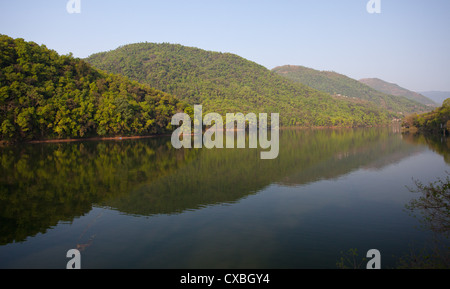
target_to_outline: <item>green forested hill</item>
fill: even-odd
[[[365,84],[378,91],[388,94],[396,96],[402,96],[414,101],[433,107],[438,107],[437,103],[425,96],[416,92],[411,91],[407,89],[403,88],[396,84],[387,82],[383,80],[376,78],[365,78],[358,81]]]
[[[212,111],[222,114],[235,112],[274,113],[280,113],[281,125],[320,126],[359,126],[380,124],[390,121],[392,116],[389,112],[367,102],[362,103],[344,99],[340,100],[332,97],[328,94],[282,77],[260,65],[233,54],[214,52],[173,44],[138,43],[124,46],[112,51],[95,54],[86,59],[91,64],[110,73],[118,73],[171,94],[191,104],[203,104],[205,112]]]
[[[402,125],[406,128],[414,132],[417,129],[419,132],[437,135],[446,134],[450,133],[450,97],[444,101],[442,106],[435,109],[431,112],[426,113],[417,115],[418,114],[413,114],[406,117]]]
[[[0,140],[22,140],[87,137],[92,136],[143,135],[160,133],[168,131],[172,115],[188,106],[168,94],[154,89],[148,86],[131,81],[122,76],[105,73],[94,68],[85,61],[68,56],[60,56],[54,51],[22,39],[15,39],[0,34]]]
[[[341,74],[335,72],[325,71],[321,71],[301,66],[286,65],[274,68],[273,71],[287,78],[333,95],[340,95],[344,97],[356,98],[368,101],[396,113],[401,112],[405,114],[428,111],[429,110],[426,105],[406,98],[406,97],[390,95],[376,90],[358,81]]]

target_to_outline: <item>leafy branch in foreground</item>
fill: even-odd
[[[406,205],[406,209],[410,211],[413,216],[416,211],[420,213],[423,218],[421,221],[426,229],[431,230],[434,234],[432,244],[425,248],[419,251],[411,249],[409,254],[399,259],[399,268],[419,269],[433,269],[450,268],[450,249],[448,240],[450,217],[450,177],[448,176],[444,179],[439,178],[436,182],[426,185],[415,179],[416,189],[407,188],[414,193],[421,193],[420,197],[412,200]]]
[[[435,236],[433,242],[422,249],[412,248],[410,249],[409,253],[399,258],[397,268],[400,269],[446,269],[450,268],[450,260],[449,247],[444,240],[440,239]]]
[[[341,251],[341,256],[340,260],[336,263],[337,268],[340,269],[362,269],[363,264],[365,264],[367,260],[366,258],[360,258],[359,255],[358,251],[356,248],[352,248],[345,252],[345,253]]]
[[[441,233],[448,237],[450,226],[450,178],[448,175],[445,180],[439,178],[436,182],[425,185],[419,181],[415,180],[416,189],[407,188],[412,192],[417,192],[423,194],[417,199],[411,200],[409,204],[406,205],[406,209],[413,213],[417,211],[421,213],[423,217],[422,221],[432,232]]]

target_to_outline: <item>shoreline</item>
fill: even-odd
[[[92,141],[107,141],[109,140],[114,141],[118,141],[134,139],[156,138],[157,137],[168,136],[171,134],[157,134],[159,135],[138,136],[128,136],[106,137],[100,137],[80,138],[58,139],[38,140],[23,142],[26,143],[32,144],[45,143],[67,143],[71,142]]]
[[[25,144],[29,144],[52,143],[68,143],[72,142],[93,141],[118,141],[136,139],[141,139],[152,138],[172,136],[167,132],[166,134],[161,134],[142,136],[126,136],[104,137],[75,138],[61,139],[56,139],[36,140],[20,142],[18,143]],[[304,130],[315,129],[319,130],[328,129],[336,130],[343,129],[371,128],[382,127],[387,127],[391,124],[387,124],[385,125],[381,125],[362,127],[350,127],[334,126],[330,127],[324,126],[309,127],[299,126],[286,126],[278,128],[281,130],[290,130],[295,129]],[[0,141],[0,145],[9,145],[14,144],[14,142]],[[231,130],[223,129],[222,131],[232,131],[236,132],[241,130],[237,129]],[[185,135],[194,135],[194,133],[190,134],[182,134]],[[244,130],[247,131],[247,129]]]

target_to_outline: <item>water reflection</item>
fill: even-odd
[[[196,151],[178,151],[170,148],[170,143],[165,139],[155,139],[150,141],[94,142],[26,145],[15,147],[1,147],[0,166],[0,244],[23,241],[29,236],[42,233],[59,222],[70,222],[75,218],[83,215],[89,212],[95,204],[107,204],[110,200],[120,197],[180,168],[196,156]]]
[[[404,137],[405,141],[410,143],[424,145],[428,146],[431,150],[443,156],[446,163],[450,165],[450,138],[441,136],[427,136],[420,134],[406,134],[402,137]]]
[[[338,130],[282,130],[280,136],[280,156],[273,160],[261,160],[259,149],[196,149],[176,150],[171,147],[170,138],[161,138],[137,140],[48,144],[37,144],[1,148],[0,167],[0,245],[24,241],[27,237],[42,233],[62,222],[69,222],[90,212],[93,207],[108,207],[126,214],[144,216],[160,214],[175,214],[215,204],[233,203],[257,192],[272,184],[279,184],[284,186],[303,185],[325,179],[333,179],[361,168],[377,169],[396,162],[410,155],[425,149],[416,143],[430,145],[429,141],[418,138],[404,137],[407,141],[403,140],[401,135],[388,129],[374,129]],[[441,150],[448,161],[448,146]],[[430,146],[440,154],[440,149]]]

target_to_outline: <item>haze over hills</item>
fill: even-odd
[[[417,112],[421,112],[429,110],[425,105],[401,96],[396,96],[383,93],[372,88],[354,79],[338,73],[329,71],[321,71],[301,66],[289,65],[273,68],[273,71],[280,75],[296,82],[302,83],[319,90],[341,98],[352,98],[359,99],[373,103],[390,111],[406,114]]]
[[[325,93],[293,81],[281,76],[258,64],[233,54],[207,51],[201,49],[174,44],[137,43],[123,46],[112,51],[99,53],[90,56],[86,60],[94,66],[109,72],[121,74],[171,94],[191,104],[202,104],[205,111],[221,113],[239,112],[246,113],[250,112],[259,113],[280,113],[281,125],[318,126],[359,126],[380,124],[389,122],[395,114],[387,111],[370,102],[359,102],[349,99],[336,99]]]
[[[376,78],[366,78],[364,79],[360,79],[359,81],[373,88],[374,89],[384,93],[396,96],[402,96],[407,98],[432,107],[436,107],[439,105],[427,97],[416,92],[411,91],[407,89],[403,88],[396,84],[387,82],[383,80]]]
[[[450,91],[425,91],[419,93],[429,98],[435,102],[439,105],[442,105],[444,101],[448,98],[450,98]]]

